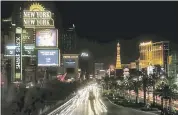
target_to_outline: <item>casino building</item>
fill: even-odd
[[[6,82],[9,83],[17,81],[24,82],[31,81],[35,81],[38,79],[37,76],[44,76],[43,74],[39,75],[41,73],[36,71],[41,70],[45,70],[50,66],[57,65],[53,67],[55,67],[59,66],[60,58],[60,51],[58,47],[58,31],[55,30],[54,23],[54,18],[53,20],[54,13],[44,7],[38,3],[28,2],[22,2],[22,4],[18,4],[20,3],[14,5],[14,9],[11,17],[6,19],[2,19],[1,22],[2,26],[1,31],[1,48],[2,50],[1,55],[1,59],[3,63],[2,65],[8,65],[8,70],[6,66],[2,66],[7,70],[6,73],[8,73]],[[44,44],[38,46],[38,48],[36,47],[37,43],[36,37],[36,31],[42,29],[46,30],[46,28],[52,28],[54,29],[49,31],[54,31],[52,35],[53,39],[54,45],[48,44],[49,48]],[[49,66],[38,67],[38,59],[38,50],[55,50],[46,54],[52,55],[54,52],[58,52],[55,55],[56,62],[52,63],[50,63],[50,61],[52,57],[48,56],[47,57],[43,56],[42,58],[46,59],[46,62],[43,64]],[[39,40],[38,41],[40,45],[41,41],[45,36],[42,38],[39,37],[43,35],[38,36]],[[43,14],[47,14],[44,20],[42,16]],[[37,13],[36,11],[41,11],[42,15]],[[35,16],[35,19],[30,19],[34,17],[29,16]],[[55,7],[49,6],[50,8],[54,8]]]
[[[155,65],[159,65],[163,67],[166,70],[164,71],[168,71],[168,63],[169,59],[168,61],[169,55],[169,43],[168,41],[154,42],[154,43],[150,41],[151,42],[148,42],[140,43],[139,47],[140,53],[139,64],[140,68],[145,68],[149,66],[149,64]]]
[[[64,73],[67,73],[67,77],[69,77],[66,79],[72,79],[70,78],[76,79],[80,76],[78,76],[79,64],[79,54],[63,54],[63,58],[62,62],[63,60]]]

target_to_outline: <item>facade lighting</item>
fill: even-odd
[[[139,64],[141,68],[147,68],[150,64],[151,63],[153,65],[159,65],[163,67],[167,68],[166,66],[168,62],[165,62],[166,59],[167,61],[170,60],[165,58],[169,58],[169,51],[164,49],[165,45],[168,47],[169,47],[169,43],[168,45],[167,42],[163,41],[161,42],[157,42],[153,43],[150,41],[151,42],[146,42],[140,43],[140,57]]]
[[[121,69],[121,64],[120,51],[120,45],[121,44],[117,43],[117,51],[116,64],[116,69]]]
[[[140,43],[140,46],[151,45],[152,43],[152,41],[148,42],[146,42]]]

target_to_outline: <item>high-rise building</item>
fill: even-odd
[[[15,55],[15,31],[17,27],[19,27],[23,28],[24,31],[25,30],[23,26],[23,10],[29,10],[27,9],[26,9],[29,5],[33,3],[34,2],[23,2],[19,3],[14,3],[13,8],[14,6],[13,11],[11,17],[6,19],[2,19],[1,24],[2,24],[1,33],[1,45],[2,51],[5,57],[5,58],[10,60],[9,63],[11,64],[11,72],[9,72],[7,73],[11,73],[11,81],[15,81],[16,79],[14,73],[15,75],[15,62],[16,64]],[[30,76],[33,74],[28,74],[30,73],[35,73],[33,71],[37,70],[33,68],[33,70],[32,72],[31,66],[36,67],[36,57],[31,56],[29,55],[33,53],[29,53],[28,56],[26,55],[28,51],[31,52],[32,52],[31,50],[35,51],[34,50],[34,43],[24,43],[24,32],[23,30],[22,38],[23,42],[22,49],[22,55],[21,59],[23,63],[21,66],[23,66],[21,70],[24,71],[20,73],[27,73],[26,75],[23,75],[22,74],[23,78],[24,81],[27,77],[25,76],[28,75]],[[56,4],[52,4],[51,3],[50,8],[54,8],[54,5]],[[33,37],[29,37],[31,38],[35,38],[35,36]],[[38,5],[39,5],[40,4],[35,4]],[[32,40],[36,41],[33,39],[32,39]],[[10,71],[10,69],[8,70],[9,71]],[[26,71],[29,71],[29,73],[28,72]],[[36,6],[38,7],[40,6]],[[29,81],[31,81],[30,79]],[[53,16],[53,13],[52,14]]]
[[[10,17],[11,18],[2,19],[1,24],[1,49],[2,53],[1,51],[2,56],[1,61],[5,61],[6,62],[5,65],[1,65],[4,66],[6,66],[8,61],[9,66],[10,65],[8,69],[6,69],[8,72],[8,76],[5,78],[8,83],[14,80],[14,79],[13,75],[14,77],[15,68],[14,70],[15,62],[15,56],[14,58],[15,50],[15,46],[14,48],[15,42],[15,24],[12,23],[12,18]]]
[[[104,63],[95,63],[94,66],[95,71],[95,75],[99,74],[99,71],[104,69]]]
[[[176,77],[178,74],[178,52],[173,51],[172,53],[171,51],[171,54],[169,58],[169,71],[168,75],[171,77]]]
[[[121,59],[120,56],[121,58],[120,53],[120,45],[121,44],[117,43],[117,51],[116,64],[116,69],[121,69]]]
[[[142,68],[146,68],[152,60],[152,50],[151,52],[152,48],[152,42],[150,41],[151,42],[146,42],[145,44],[145,42],[140,44],[139,48],[140,52],[140,58],[139,59],[141,69]]]
[[[5,54],[5,49],[6,45],[11,44],[13,44],[15,41],[16,40],[12,38],[15,37],[11,35],[14,34],[15,36],[15,24],[12,23],[12,17],[10,17],[6,19],[2,19],[1,24],[1,53]]]
[[[76,49],[76,37],[75,26],[74,23],[72,28],[64,29],[63,33],[60,34],[62,34],[61,37],[60,48],[61,46],[61,51],[63,54],[66,53],[64,54],[69,53],[75,53]]]
[[[140,52],[140,56],[139,60],[140,68],[145,68],[149,66],[150,64],[153,65],[158,65],[162,66],[165,70],[166,72],[168,69],[168,65],[169,49],[169,42],[167,41],[156,42],[154,43],[150,41],[151,42],[141,43],[140,44],[139,48]]]

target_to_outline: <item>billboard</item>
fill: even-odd
[[[37,29],[36,32],[36,47],[44,48],[49,47],[58,47],[58,30],[56,29]]]
[[[32,29],[23,29],[22,36],[22,43],[25,44],[34,44],[34,30]]]
[[[64,67],[69,68],[75,68],[76,67],[76,63],[75,59],[70,58],[66,58],[65,60],[64,58],[64,64],[63,62],[64,66]]]
[[[60,62],[60,54],[59,50],[38,50],[38,66],[59,66]]]

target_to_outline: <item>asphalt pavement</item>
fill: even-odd
[[[79,91],[77,95],[63,105],[58,108],[57,109],[53,111],[49,114],[47,115],[155,115],[157,114],[142,111],[125,107],[119,106],[114,104],[107,99],[100,96],[100,89],[98,85],[97,84],[93,84],[86,87]],[[91,101],[88,99],[89,95],[89,91],[93,91],[94,95],[95,95],[94,106],[92,106]],[[94,114],[95,113],[97,114]]]

